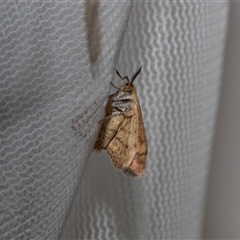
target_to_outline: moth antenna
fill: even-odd
[[[119,90],[121,89],[117,87],[113,84],[113,83],[112,81],[111,84],[114,88],[115,88]]]
[[[116,74],[120,77],[122,81],[125,79],[127,79],[128,82],[130,82],[128,76],[122,77],[118,71],[119,70],[115,69],[116,70]]]
[[[131,83],[133,83],[133,82],[140,72],[141,72],[142,66],[141,66],[138,71],[134,74],[131,80]]]
[[[116,68],[115,70],[117,75],[123,80],[122,76],[120,74]]]
[[[128,82],[130,82],[128,76],[123,77],[123,81],[125,79],[127,79]]]

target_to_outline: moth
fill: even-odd
[[[110,156],[114,165],[128,175],[140,177],[143,173],[146,165],[147,149],[147,142],[141,110],[137,96],[136,90],[133,84],[133,82],[141,71],[141,67],[133,76],[130,82],[128,76],[122,77],[116,69],[116,73],[122,80],[122,85],[120,88],[114,87],[118,89],[117,92],[109,96],[105,112],[105,116],[101,122],[102,123],[94,147],[95,150],[100,150],[105,149]]]

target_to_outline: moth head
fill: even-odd
[[[122,91],[127,92],[132,92],[134,88],[133,84],[130,82],[127,82],[123,83],[123,84],[121,88]]]
[[[122,77],[118,71],[116,70],[117,75],[120,77],[123,82],[123,84],[121,88],[122,91],[127,92],[132,92],[134,88],[133,83],[133,82],[141,71],[142,67],[140,67],[138,71],[135,73],[131,79],[130,81],[128,77],[129,76]]]

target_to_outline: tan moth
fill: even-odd
[[[101,123],[102,123],[94,148],[96,150],[106,149],[111,158],[114,165],[127,174],[140,177],[143,173],[146,165],[147,149],[147,143],[142,115],[136,91],[133,82],[142,69],[140,68],[134,75],[130,82],[128,76],[122,77],[116,69],[117,74],[123,81],[121,88],[118,88],[117,92],[109,96],[108,103],[107,103],[105,116]]]

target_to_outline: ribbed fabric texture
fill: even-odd
[[[228,6],[227,2],[135,2],[131,11],[131,4],[127,2],[100,1],[99,12],[101,31],[101,54],[94,66],[90,63],[86,33],[84,1],[41,1],[37,2],[3,1],[0,5],[0,163],[0,239],[57,239],[62,231],[61,239],[159,239],[200,238],[206,180],[215,119],[224,54]],[[132,75],[142,64],[143,68],[135,83],[143,113],[149,148],[146,172],[140,180],[133,179],[114,169],[108,157],[102,159],[97,153],[88,161],[104,111],[118,57],[120,50],[120,55],[117,67],[122,75]],[[78,184],[77,194],[64,229],[63,228]],[[114,83],[120,85],[120,81],[116,78]],[[127,28],[129,13],[130,21]]]
[[[121,50],[117,68],[123,76],[127,75],[131,76],[139,67],[143,66],[142,71],[134,83],[136,87],[142,109],[148,141],[149,149],[146,172],[140,180],[133,179],[114,169],[113,165],[106,154],[93,154],[86,169],[77,194],[72,210],[62,237],[72,239],[193,239],[201,237],[201,233],[205,193],[215,119],[218,102],[219,91],[224,53],[228,14],[228,3],[203,2],[199,3],[193,2],[147,1],[149,2],[135,2],[131,13],[130,20]],[[119,86],[122,81],[116,76],[114,83]]]
[[[63,227],[74,193],[82,175],[86,159],[91,151],[99,126],[98,122],[102,117],[111,81],[116,63],[116,59],[125,31],[131,5],[127,3],[118,4],[102,2],[99,7],[99,14],[101,19],[102,51],[98,62],[93,67],[90,63],[86,33],[85,12],[85,1],[1,1],[0,7],[0,142],[0,231],[0,239],[58,239]],[[72,129],[72,120],[79,117],[77,132]]]

